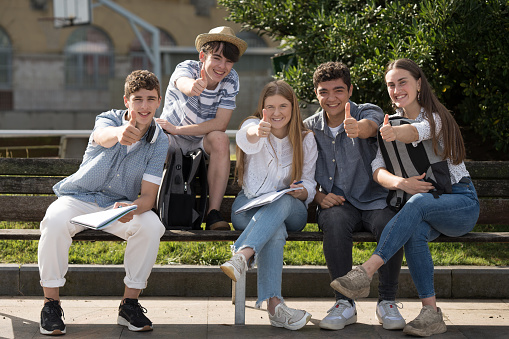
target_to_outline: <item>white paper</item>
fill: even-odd
[[[253,199],[242,207],[235,211],[235,215],[248,210],[252,208],[262,206],[270,203],[279,199],[283,195],[288,192],[303,189],[303,187],[296,187],[294,188],[290,188],[274,192],[270,192]]]
[[[121,207],[93,213],[86,214],[75,217],[70,220],[71,223],[90,228],[95,229],[100,229],[112,223],[133,210],[137,209],[137,205],[131,205],[129,206]]]

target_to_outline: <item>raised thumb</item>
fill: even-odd
[[[389,115],[387,114],[385,114],[384,119],[383,125],[389,125]]]
[[[132,126],[136,126],[136,113],[133,111],[131,111],[131,116],[129,122]]]
[[[262,121],[266,122],[270,122],[269,121],[267,114],[267,110],[265,109],[262,110],[263,118],[262,116]]]
[[[348,101],[345,106],[345,119],[351,118],[350,109],[350,105]]]

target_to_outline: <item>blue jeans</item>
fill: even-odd
[[[452,194],[443,194],[435,199],[431,193],[417,194],[411,197],[400,211],[392,218],[384,229],[377,247],[374,253],[382,258],[385,263],[403,246],[409,269],[420,298],[426,298],[435,296],[434,285],[434,267],[428,244],[442,234],[449,236],[461,236],[472,230],[476,223],[479,215],[479,201],[474,186],[470,180],[464,178],[468,183],[461,182],[452,186]]]
[[[235,253],[246,247],[252,248],[255,253],[253,264],[257,263],[258,267],[257,277],[258,297],[256,306],[260,307],[263,302],[273,296],[283,300],[281,292],[283,261],[283,252],[287,236],[287,231],[301,231],[307,223],[307,209],[304,202],[286,194],[275,202],[237,214],[233,212],[250,201],[241,190],[233,204],[231,218],[234,229],[243,231],[231,249]]]

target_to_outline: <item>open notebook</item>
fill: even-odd
[[[303,187],[296,187],[294,188],[290,188],[267,193],[263,194],[258,197],[253,199],[235,211],[235,215],[246,211],[252,208],[262,206],[270,203],[277,200],[286,193],[292,191],[303,189]]]
[[[100,229],[108,225],[117,220],[126,214],[138,208],[135,204],[130,206],[121,207],[113,209],[109,209],[104,211],[91,213],[78,216],[75,217],[70,220],[71,223],[90,228],[95,229]]]

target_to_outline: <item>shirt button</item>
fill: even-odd
[[[329,177],[329,180],[332,180],[332,177]]]
[[[117,174],[117,178],[118,177],[121,175]]]
[[[332,159],[332,162],[335,162],[335,159]]]
[[[332,144],[335,144],[335,141],[332,141]]]

